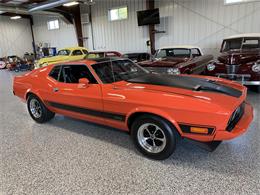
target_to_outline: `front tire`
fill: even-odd
[[[55,115],[55,113],[50,111],[42,102],[38,97],[34,95],[30,95],[27,100],[27,105],[28,111],[33,120],[34,120],[38,123],[44,123],[52,119]]]
[[[148,157],[152,159],[158,160],[162,160],[168,158],[175,150],[176,146],[177,134],[175,128],[167,121],[159,117],[151,115],[143,115],[134,121],[131,127],[131,134],[134,142],[138,150],[143,154]]]

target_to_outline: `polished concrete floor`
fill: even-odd
[[[120,131],[61,116],[57,116],[51,121],[45,124],[37,124],[32,120],[27,112],[26,105],[12,95],[12,78],[15,73],[11,73],[6,70],[0,70],[0,160],[1,164],[0,171],[0,194],[132,194],[207,194],[211,193],[218,194],[260,194],[260,94],[250,92],[248,98],[255,108],[255,118],[248,132],[239,138],[224,142],[211,154],[186,141],[182,141],[175,153],[169,159],[162,161],[155,161],[147,159],[137,152],[128,134]]]

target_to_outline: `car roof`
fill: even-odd
[[[67,48],[63,48],[59,50],[70,50],[81,49],[79,50],[83,49],[87,50],[87,48],[81,47],[65,47]]]
[[[189,45],[176,45],[172,46],[165,46],[158,49],[169,49],[173,48],[182,49],[192,49],[196,48],[197,49],[201,49],[197,46]]]
[[[132,53],[125,53],[122,55],[133,55],[146,54],[150,54],[146,52],[134,52]]]
[[[239,34],[230,36],[224,39],[231,39],[238,38],[242,38],[247,37],[245,38],[249,37],[248,38],[252,37],[250,38],[259,37],[260,39],[260,33],[247,33],[243,34]]]
[[[75,65],[84,64],[91,65],[97,63],[112,61],[117,60],[127,59],[128,60],[127,58],[113,57],[106,57],[102,58],[88,58],[80,60],[67,62],[54,64],[55,65]]]
[[[116,51],[91,51],[88,53],[93,53],[91,54],[96,53],[111,53],[109,52],[114,53],[119,53]]]

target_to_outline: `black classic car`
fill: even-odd
[[[151,57],[152,56],[148,53],[126,53],[125,55],[124,53],[122,57],[125,58],[131,59],[132,61],[136,63],[139,62],[145,61],[150,59]]]

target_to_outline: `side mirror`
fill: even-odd
[[[78,88],[84,88],[88,87],[89,83],[89,80],[86,78],[81,78],[80,80],[79,78],[79,83]]]

